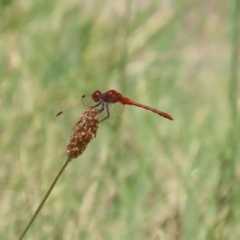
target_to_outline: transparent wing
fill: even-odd
[[[99,121],[102,121],[106,119],[111,119],[115,118],[119,116],[123,113],[125,106],[125,105],[119,102],[114,103],[104,102],[105,101],[94,102],[90,95],[83,95],[81,99],[82,103],[77,105],[70,108],[64,109],[57,113],[56,116],[56,122],[61,123],[59,124],[69,125],[69,124],[73,127],[78,121],[83,113],[86,107],[94,107],[98,109],[99,111]]]
[[[88,107],[96,105],[96,104],[92,99],[90,95],[83,95],[81,99],[81,103],[72,107],[64,109],[63,109],[56,114],[56,121],[62,123],[66,122],[68,119],[73,118],[71,119],[75,118],[78,119],[84,111],[86,107]]]
[[[111,119],[115,118],[119,116],[123,113],[125,106],[125,105],[119,102],[115,102],[117,103],[105,103],[104,108],[104,110],[100,112],[99,117],[99,121],[103,121],[105,119]],[[109,113],[109,118],[108,115],[108,111]]]
[[[55,117],[55,121],[57,124],[64,125],[70,125],[74,126],[74,122],[76,123],[79,119],[83,113],[86,107],[86,106],[83,105],[83,102],[72,107],[63,109],[57,113],[56,113]]]
[[[94,101],[91,96],[92,95],[83,95],[81,99],[82,106],[83,105],[86,107],[95,106],[96,105],[96,101],[95,103]]]

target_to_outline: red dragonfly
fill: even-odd
[[[89,96],[85,95],[82,96],[81,101],[84,108],[89,107],[94,107],[98,109],[99,113],[99,122],[101,122],[107,119],[110,119],[115,118],[122,114],[124,110],[125,105],[132,105],[143,108],[147,110],[151,111],[161,116],[170,120],[174,119],[168,114],[151,107],[138,103],[126,97],[122,96],[122,94],[114,90],[110,90],[106,92],[102,93],[102,92],[98,90],[94,92]],[[69,109],[69,110],[57,112],[56,116],[60,116],[64,114],[66,111],[72,110],[74,109]],[[79,108],[79,106],[78,106],[74,108]]]

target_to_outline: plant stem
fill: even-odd
[[[47,199],[55,185],[61,175],[68,164],[71,160],[71,158],[68,158],[65,163],[62,167],[52,183],[46,194],[42,200],[38,207],[34,213],[34,214],[27,225],[19,238],[19,240],[21,240],[23,239],[25,235],[28,231],[35,219],[42,208]]]

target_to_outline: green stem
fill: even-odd
[[[27,225],[19,238],[19,240],[21,240],[23,239],[25,235],[28,231],[35,219],[42,208],[47,199],[55,185],[61,175],[68,164],[71,160],[71,158],[68,158],[65,163],[62,167],[52,183],[49,189],[44,197],[38,207],[34,213],[34,214]]]

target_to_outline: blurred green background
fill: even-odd
[[[143,109],[127,106],[121,117],[101,123],[97,136],[89,145],[83,155],[69,164],[27,235],[25,239],[58,239],[107,240],[134,239],[138,240],[153,239],[240,239],[240,183],[239,98],[238,77],[240,66],[238,61],[239,51],[239,1],[208,1],[124,0],[81,1],[71,0],[34,1],[26,0],[1,0],[0,11],[0,110],[0,143],[1,156],[0,179],[0,239],[17,239],[28,222],[66,158],[66,147],[76,120],[72,115],[63,125],[55,122],[55,114],[62,109],[79,104],[82,95],[97,90],[116,89],[129,98],[162,110],[173,116],[174,121],[169,121]]]

